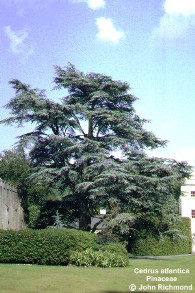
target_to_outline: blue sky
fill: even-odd
[[[14,92],[10,87],[8,83],[10,79],[16,78],[35,87],[47,90],[48,97],[57,100],[64,94],[57,91],[53,91],[54,65],[66,66],[68,62],[72,63],[80,70],[86,72],[97,72],[109,75],[118,80],[127,81],[132,87],[131,93],[140,98],[135,104],[136,112],[143,118],[152,120],[146,127],[162,139],[167,139],[169,142],[166,148],[153,151],[152,155],[174,158],[187,161],[195,166],[195,146],[194,123],[195,91],[195,0],[73,0],[0,0],[0,65],[1,69],[0,78],[0,106],[4,105],[14,96]],[[22,129],[0,125],[0,151],[11,148],[16,140],[16,136],[22,133],[31,126]],[[8,117],[8,112],[1,108],[1,118]]]

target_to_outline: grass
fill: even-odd
[[[129,285],[133,283],[137,286],[137,292],[195,292],[195,264],[195,255],[188,256],[180,256],[163,259],[130,259],[130,266],[126,268],[111,268],[107,269],[99,268],[82,268],[70,266],[66,267],[60,266],[48,266],[8,264],[0,264],[0,292],[5,293],[51,293],[49,292],[56,293],[107,293],[130,292]],[[193,291],[183,290],[175,291],[161,290],[147,289],[139,290],[140,284],[148,284],[155,286],[159,283],[178,285],[193,285]],[[146,275],[161,276],[166,276],[177,277],[177,282],[146,282]],[[161,275],[161,269],[167,269],[165,268],[176,269],[180,268],[189,270],[189,274],[171,274]],[[134,272],[135,268],[139,269],[152,269],[158,270],[158,274],[153,273],[151,274],[139,273],[137,274]]]

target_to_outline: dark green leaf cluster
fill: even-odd
[[[70,257],[73,251],[78,250],[82,251],[90,247],[96,247],[96,236],[97,235],[81,231],[77,231],[72,229],[47,229],[43,230],[34,230],[12,231],[0,231],[0,262],[7,263],[22,263],[41,264],[62,265],[66,265],[69,263]]]

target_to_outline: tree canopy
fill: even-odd
[[[191,170],[187,163],[160,158],[149,158],[145,150],[165,146],[166,142],[158,138],[151,132],[147,131],[144,127],[147,120],[139,118],[132,104],[138,99],[130,93],[130,86],[125,82],[114,80],[110,77],[102,74],[92,73],[85,74],[70,64],[66,68],[56,67],[55,89],[60,90],[67,89],[67,94],[59,103],[47,98],[45,91],[33,88],[15,79],[10,82],[11,86],[15,89],[16,95],[5,107],[10,110],[10,117],[0,123],[23,125],[29,122],[34,126],[34,130],[19,137],[20,145],[30,147],[29,154],[31,165],[38,168],[31,178],[46,180],[53,186],[57,187],[63,195],[63,199],[67,206],[71,206],[72,214],[79,222],[80,229],[89,230],[91,217],[98,213],[99,207],[105,207],[112,220],[117,217],[122,221],[119,214],[126,219],[141,219],[147,215],[154,215],[162,219],[166,217],[170,220],[174,217],[175,209],[179,195],[179,185],[185,177],[190,175]],[[121,150],[121,158],[115,157],[114,152]],[[164,206],[167,205],[166,212]]]

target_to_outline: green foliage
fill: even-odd
[[[92,73],[85,74],[70,64],[66,68],[56,67],[56,76],[54,80],[57,89],[66,89],[68,94],[63,98],[61,104],[48,99],[44,91],[35,89],[15,79],[10,82],[16,93],[15,97],[6,105],[6,109],[10,110],[11,116],[0,123],[21,125],[23,123],[31,123],[36,126],[32,132],[23,134],[19,139],[19,145],[23,147],[30,146],[29,155],[30,163],[33,170],[30,177],[32,190],[28,190],[31,199],[30,203],[43,206],[46,202],[39,200],[50,194],[53,200],[57,189],[62,198],[64,204],[69,207],[70,213],[66,215],[68,220],[79,220],[79,229],[90,230],[91,217],[96,213],[101,205],[107,209],[112,230],[126,238],[134,231],[138,221],[142,222],[142,214],[154,215],[161,220],[166,218],[166,222],[172,222],[177,213],[175,209],[179,195],[179,188],[185,177],[190,174],[191,168],[184,162],[178,162],[174,160],[148,157],[145,150],[165,146],[166,142],[159,139],[152,133],[146,130],[144,126],[147,121],[136,114],[133,104],[137,98],[130,93],[130,86],[125,82],[114,80],[110,77],[102,74]],[[112,151],[118,151],[119,149],[122,154],[121,158],[114,158]],[[43,220],[36,224],[44,227],[49,220],[45,216],[45,224]],[[117,207],[118,214],[112,210],[113,201]],[[165,203],[169,203],[169,208],[163,209]],[[166,230],[160,229],[161,234]],[[42,191],[42,197],[39,196]]]
[[[100,246],[102,251],[108,251],[116,255],[123,255],[127,256],[127,251],[125,247],[122,243],[117,242],[113,243],[115,242],[111,242]]]
[[[96,238],[95,234],[75,230],[71,229],[47,229],[43,230],[34,230],[12,231],[0,231],[0,262],[5,263],[26,263],[48,265],[66,265],[70,262],[70,257],[75,250],[81,251],[85,250],[90,247],[97,248]]]
[[[180,218],[180,220],[174,223],[171,230],[169,230],[160,235],[152,233],[152,231],[142,231],[137,237],[132,244],[131,253],[138,255],[173,255],[186,254],[191,253],[191,249],[192,245],[191,241],[191,224],[189,218]]]
[[[61,223],[67,227],[72,227],[71,225],[74,221],[74,213],[73,215],[74,206],[70,201],[68,205],[66,201],[62,200],[57,199],[59,200],[46,200],[42,205],[40,208],[40,214],[36,222],[36,228],[39,229],[44,229],[48,227],[54,226],[55,224],[57,210],[60,215]]]
[[[28,224],[29,228],[36,228],[38,217],[39,219],[40,213],[40,206],[36,205],[32,205],[28,208],[29,216],[29,220]]]
[[[54,217],[54,221],[53,228],[58,228],[56,229],[62,228],[66,225],[63,223],[62,217],[61,213],[60,215],[57,209],[56,214],[56,215],[52,217]]]
[[[116,243],[120,242],[120,241],[119,237],[115,234],[113,234],[110,230],[105,228],[105,229],[102,230],[102,231],[97,234],[97,243],[102,245],[106,245],[112,243]]]
[[[78,266],[83,266],[90,267],[88,266],[105,267],[123,267],[128,266],[129,263],[128,256],[123,254],[118,254],[111,252],[107,250],[100,250],[96,251],[90,248],[83,251],[76,251],[72,254],[70,259],[72,264],[74,264]]]
[[[134,229],[134,225],[136,220],[136,216],[134,214],[128,213],[118,213],[114,215],[111,215],[111,217],[108,217],[107,222],[107,227],[108,231],[110,229],[112,232],[113,233],[119,237],[123,236],[123,239],[128,238],[129,234],[131,234],[132,233]]]
[[[30,165],[25,156],[24,150],[20,149],[15,149],[17,150],[7,150],[1,153],[0,156],[0,178],[7,182],[16,186],[18,186],[22,183],[23,183],[25,179],[29,176],[30,172]]]

